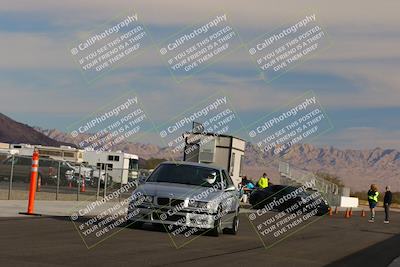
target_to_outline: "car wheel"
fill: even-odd
[[[216,215],[218,217],[215,221],[214,219],[214,228],[210,231],[210,235],[213,236],[217,237],[221,234],[223,233],[222,222],[222,221],[220,217],[221,211],[222,213],[222,209],[220,206]]]
[[[234,218],[232,224],[232,228],[230,228],[224,229],[224,232],[228,234],[236,235],[238,231],[239,223],[239,218],[238,213],[239,215],[238,211]]]

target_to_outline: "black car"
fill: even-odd
[[[266,207],[269,210],[284,211],[288,213],[293,213],[300,209],[310,212],[312,210],[317,209],[316,215],[320,216],[326,214],[329,210],[328,202],[323,198],[319,192],[312,190],[299,187],[280,185],[272,185],[264,189],[257,189],[251,193],[249,200],[250,203],[254,209],[262,209]]]

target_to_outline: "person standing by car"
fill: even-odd
[[[240,199],[245,203],[246,203],[248,198],[252,191],[255,187],[252,181],[248,179],[247,180],[247,176],[244,176],[240,185]]]
[[[263,176],[258,180],[257,185],[260,189],[263,189],[268,187],[269,183],[269,178],[268,178],[266,173],[263,173]]]
[[[371,184],[370,189],[368,192],[368,199],[371,215],[369,222],[373,223],[374,222],[375,214],[375,208],[378,202],[379,193],[376,185],[375,184]]]
[[[389,186],[386,186],[386,191],[384,197],[384,202],[385,218],[384,223],[389,223],[389,216],[390,206],[392,202],[392,194]]]

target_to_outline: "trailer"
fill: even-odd
[[[57,147],[37,145],[25,144],[10,144],[10,149],[19,150],[18,154],[21,155],[31,156],[35,148],[38,149],[40,156],[45,156],[57,160],[73,162],[78,163],[82,163],[83,159],[83,152],[84,150],[76,148],[69,146],[63,146]]]
[[[94,166],[99,170],[100,169],[108,174],[108,177],[111,177],[113,183],[118,183],[127,184],[128,182],[138,178],[138,165],[139,157],[136,155],[127,153],[120,151],[111,152],[93,151],[83,151],[83,161],[89,165]]]
[[[237,137],[229,135],[211,133],[197,132],[188,132],[183,135],[185,142],[185,146],[183,160],[186,161],[211,164],[226,169],[231,177],[236,187],[241,181],[244,161],[245,147],[246,141]]]

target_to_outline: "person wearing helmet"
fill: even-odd
[[[216,181],[217,177],[217,173],[214,171],[213,171],[209,173],[205,179],[205,182],[210,185],[214,185],[214,184]]]

